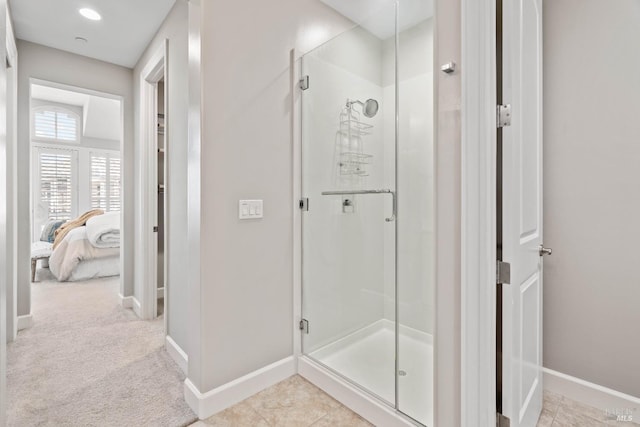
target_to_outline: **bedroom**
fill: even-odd
[[[120,275],[121,154],[120,141],[122,133],[121,100],[60,88],[45,82],[31,82],[31,123],[32,167],[31,171],[32,237],[31,282],[52,281],[82,281]]]

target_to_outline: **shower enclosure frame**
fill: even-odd
[[[396,351],[394,385],[395,389],[393,402],[386,402],[372,391],[367,389],[303,353],[302,332],[304,320],[302,298],[303,281],[302,266],[303,261],[302,238],[303,231],[302,214],[306,207],[302,186],[303,169],[302,110],[302,92],[310,84],[302,75],[302,58],[306,52],[299,54],[293,48],[290,53],[292,106],[292,140],[293,144],[292,157],[293,181],[292,192],[295,200],[293,218],[294,277],[293,304],[294,313],[293,344],[297,372],[305,378],[375,425],[396,426],[422,426],[422,424],[401,411],[397,392],[398,388],[400,323],[395,320],[395,347]],[[399,312],[398,285],[398,252],[397,247],[398,225],[398,190],[397,186],[399,169],[399,89],[394,93],[394,180],[396,187],[392,189],[325,191],[321,195],[390,194],[392,199],[392,213],[384,219],[394,224],[395,245],[394,256],[395,296],[394,309],[397,317]],[[394,73],[395,87],[399,88],[399,39],[396,35],[394,42],[395,69]],[[434,69],[433,81],[435,106],[437,93],[435,86],[437,79]],[[399,16],[396,7],[395,24],[397,29]],[[434,28],[437,28],[436,14],[434,12]],[[434,120],[434,136],[438,127]],[[437,115],[434,107],[434,119]],[[432,425],[436,425],[435,417]],[[436,400],[434,395],[434,409]]]
[[[357,386],[309,357],[302,352],[302,336],[300,326],[303,318],[302,305],[302,204],[302,122],[301,90],[300,86],[301,64],[299,60],[302,55],[293,48],[290,53],[290,84],[292,96],[291,135],[293,144],[292,155],[292,170],[293,174],[292,195],[295,202],[293,208],[293,315],[294,322],[292,326],[294,359],[297,373],[305,378],[369,421],[377,425],[410,427],[418,425],[414,420],[377,398],[372,394]],[[396,197],[395,192],[392,196],[395,202]]]

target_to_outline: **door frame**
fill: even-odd
[[[497,195],[496,104],[496,0],[461,0],[462,44],[461,62],[465,65],[462,72],[461,163],[461,382],[461,409],[463,426],[496,426],[496,294]]]
[[[121,175],[122,186],[123,191],[127,184],[125,173],[125,160],[124,117],[125,99],[123,96],[112,93],[104,92],[84,87],[76,86],[38,78],[29,77],[29,121],[31,122],[32,105],[31,100],[31,89],[33,85],[37,85],[80,93],[115,100],[119,102],[120,106],[119,119],[120,117],[119,149],[122,164]],[[120,216],[121,226],[120,268],[121,274],[119,277],[119,296],[124,295],[124,283],[125,279],[122,273],[124,270],[125,259],[123,255],[123,251],[130,252],[132,249],[128,243],[125,232],[122,227],[126,216],[133,210],[133,206],[129,206],[125,202],[124,191],[121,194],[121,212]],[[34,147],[39,144],[34,144],[31,134],[32,130],[30,122],[29,139],[29,160],[28,164],[30,181],[33,181]],[[30,191],[27,196],[30,201],[29,218],[24,220],[29,222],[29,229],[32,230],[32,220],[33,208],[32,204],[33,196],[33,182],[29,182]],[[27,238],[30,246],[32,237],[30,233],[29,236],[18,236],[18,240]],[[29,305],[31,308],[31,292],[29,292]],[[69,148],[77,148],[79,147],[73,146]],[[18,195],[18,198],[26,196]],[[22,221],[19,217],[17,221]]]
[[[146,320],[156,319],[157,315],[157,235],[152,228],[157,225],[157,117],[158,113],[157,102],[157,83],[164,78],[165,84],[165,171],[169,142],[169,123],[167,111],[168,99],[168,40],[165,39],[161,45],[147,62],[140,75],[140,115],[139,119],[140,127],[140,155],[138,160],[139,195],[138,199],[137,222],[141,225],[137,228],[138,244],[136,254],[141,261],[139,280],[141,291],[139,305],[134,301],[134,310],[139,317]],[[166,215],[166,201],[169,195],[165,187],[165,279],[167,275],[168,243],[168,219]],[[166,336],[168,321],[167,304],[168,286],[165,286],[164,332]]]

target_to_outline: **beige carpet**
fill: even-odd
[[[118,302],[118,279],[109,278],[77,283],[37,282],[32,285],[34,327],[19,333],[16,341],[8,345],[8,426],[184,426],[196,421],[196,417],[183,399],[183,374],[163,348],[163,318],[151,322],[139,320],[133,312],[122,308]],[[46,279],[47,270],[39,270],[39,279]]]

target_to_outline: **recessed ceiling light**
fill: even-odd
[[[92,9],[88,8],[81,8],[80,10],[79,8],[79,13],[84,17],[90,20],[97,21],[101,20],[102,18],[100,14],[96,11]]]

